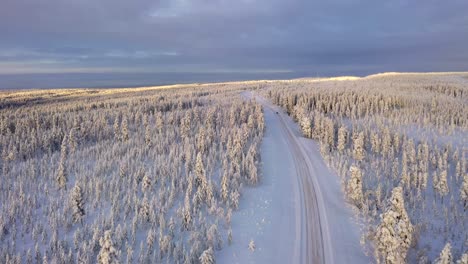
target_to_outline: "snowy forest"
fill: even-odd
[[[279,195],[286,182],[297,182],[297,164],[265,154],[264,142],[290,144],[285,135],[294,136],[290,129],[272,134],[272,127],[295,125],[300,144],[318,144],[315,160],[324,160],[323,166],[332,173],[312,173],[304,169],[304,177],[335,177],[339,196],[360,229],[355,244],[375,263],[463,263],[468,264],[468,79],[446,74],[380,74],[361,78],[301,79],[282,81],[260,81],[118,89],[75,89],[4,91],[0,92],[0,263],[216,263],[216,258],[227,248],[242,250],[251,256],[272,245],[295,249],[289,245],[281,245],[282,237],[270,241],[250,239],[248,243],[239,244],[240,231],[248,224],[260,238],[263,228],[271,222],[267,196],[255,196],[264,181],[276,177],[270,184]],[[277,196],[289,203],[270,205],[294,213],[282,216],[272,230],[295,239],[301,236],[301,210],[306,210],[296,196],[302,190],[286,192],[290,197]],[[236,225],[235,214],[254,198],[262,207],[255,207],[238,219],[243,225]],[[264,174],[263,169],[275,163],[288,174]],[[265,212],[260,221],[248,221],[261,209]],[[297,240],[308,254],[304,242],[313,244],[315,240]],[[298,155],[283,147],[284,156]],[[320,182],[312,188],[325,190]],[[245,253],[234,252],[232,260]],[[270,159],[270,164],[264,164],[262,156]]]
[[[262,107],[254,102],[241,98],[240,92],[245,87],[237,85],[195,85],[162,89],[104,89],[42,90],[2,92],[0,104],[0,150],[1,154],[0,205],[0,263],[215,263],[215,251],[229,245],[237,236],[230,228],[231,216],[238,207],[244,186],[255,186],[260,180],[259,162],[260,156],[258,149],[264,132],[264,120]]]
[[[281,107],[298,123],[304,136],[316,140],[320,146],[320,151],[330,168],[336,171],[341,178],[342,187],[347,199],[354,208],[363,229],[361,243],[365,250],[378,263],[468,263],[468,170],[468,85],[450,76],[405,74],[401,75],[384,74],[351,81],[295,81],[263,84],[261,94]]]

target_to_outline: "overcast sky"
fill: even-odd
[[[330,0],[152,0],[0,0],[0,74],[35,73],[126,73],[182,72],[203,73],[272,73],[302,72],[314,74],[332,75],[388,71],[437,71],[468,70],[468,0],[407,0]]]

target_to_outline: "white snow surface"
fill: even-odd
[[[266,129],[261,148],[262,166],[262,179],[258,186],[244,189],[239,209],[233,213],[232,219],[233,243],[217,253],[216,258],[218,263],[302,263],[304,259],[299,251],[304,248],[305,242],[302,234],[304,209],[300,200],[302,189],[298,179],[299,175],[295,165],[293,155],[297,155],[288,141],[285,129],[281,127],[286,124],[306,155],[311,173],[310,177],[316,193],[321,223],[322,235],[325,254],[324,260],[328,263],[371,263],[370,259],[364,255],[360,245],[360,232],[350,206],[345,202],[338,176],[329,170],[320,154],[318,147],[314,141],[302,137],[298,127],[279,107],[274,106],[264,99],[245,91],[243,95],[248,98],[254,98],[264,105]],[[256,249],[252,252],[247,248],[251,240],[255,241]],[[319,239],[319,234],[313,234]]]

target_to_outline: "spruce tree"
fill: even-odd
[[[67,139],[66,135],[63,139],[61,147],[61,153],[58,170],[56,179],[59,187],[61,189],[66,189],[67,179],[66,164],[65,164],[67,157]]]
[[[345,126],[341,126],[338,131],[338,136],[337,149],[341,152],[343,152],[346,147],[347,142],[347,138],[348,134],[347,130]]]
[[[443,249],[440,254],[435,263],[438,264],[453,264],[454,262],[452,258],[451,248],[451,244],[450,243],[446,243],[445,247]]]
[[[104,235],[105,236],[100,238],[99,243],[101,247],[100,251],[98,255],[97,260],[99,264],[116,264],[120,263],[119,258],[120,253],[114,246],[114,244],[112,240],[112,234],[110,230],[106,230],[108,231],[105,231]]]
[[[464,174],[463,179],[462,188],[461,186],[460,195],[461,200],[463,203],[465,211],[467,208],[468,210],[468,174]]]
[[[360,132],[354,137],[353,142],[353,156],[356,161],[360,161],[364,160],[365,156],[364,139],[364,132]]]
[[[362,173],[359,167],[352,165],[350,168],[350,178],[348,182],[347,188],[347,192],[349,197],[358,208],[362,207],[363,200],[362,183]]]
[[[83,193],[79,185],[77,183],[72,190],[72,192],[70,198],[73,214],[73,220],[75,223],[78,222],[82,223],[83,218],[85,214],[84,203],[83,197]]]
[[[381,215],[381,221],[377,228],[375,237],[376,245],[376,257],[378,261],[391,264],[395,263],[403,263],[406,261],[406,257],[412,241],[413,227],[408,216],[404,205],[403,192],[402,187],[395,187],[392,192],[392,195],[390,199],[390,203],[385,213]]]
[[[199,258],[200,263],[203,264],[212,264],[216,263],[215,260],[213,249],[211,247],[204,251],[203,251]]]

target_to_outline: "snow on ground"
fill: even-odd
[[[320,155],[319,146],[313,140],[301,137],[301,141],[306,150],[306,152],[313,164],[314,168],[318,173],[316,179],[322,194],[327,216],[331,242],[335,263],[370,263],[370,258],[365,256],[360,245],[360,233],[358,225],[350,207],[345,201],[339,178],[336,174],[331,172]]]
[[[272,111],[265,111],[266,132],[261,146],[262,168],[263,176],[258,187],[244,189],[239,209],[233,213],[232,220],[233,245],[226,247],[217,254],[217,263],[289,263],[293,258],[295,234],[295,204],[295,187],[295,173],[294,164],[278,122]],[[253,253],[247,248],[251,238],[255,241],[256,249]]]
[[[217,262],[222,263],[298,263],[298,256],[297,251],[301,245],[297,245],[298,232],[301,232],[298,219],[305,208],[300,208],[299,195],[298,177],[294,164],[291,147],[287,145],[286,136],[281,128],[281,123],[279,117],[270,107],[276,108],[270,104],[264,108],[265,115],[266,129],[261,149],[263,178],[258,187],[245,189],[239,210],[234,213],[232,218],[233,244],[217,253]],[[333,253],[333,262],[338,263],[370,263],[370,259],[365,256],[360,246],[360,234],[358,225],[355,223],[351,209],[344,200],[338,176],[330,171],[325,164],[314,141],[302,137],[295,123],[285,114],[280,113],[286,121],[287,125],[294,131],[294,135],[298,137],[312,163],[315,174],[311,176],[315,186],[321,190],[317,194],[322,196],[324,212],[328,227]],[[256,243],[256,249],[253,253],[247,248],[251,238]]]
[[[315,175],[311,176],[314,181],[314,185],[318,187],[323,201],[330,234],[331,243],[331,247],[333,251],[333,259],[335,263],[370,263],[371,259],[364,255],[363,251],[360,245],[360,231],[357,220],[354,216],[350,205],[345,202],[344,195],[338,175],[330,170],[321,156],[318,144],[314,140],[303,137],[297,124],[289,117],[285,117],[286,122],[294,132],[295,136],[299,139],[309,158],[312,164]]]

